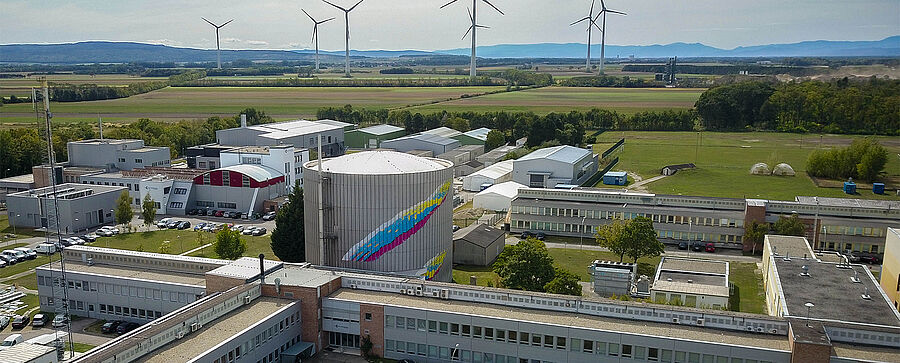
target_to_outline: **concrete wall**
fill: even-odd
[[[483,266],[487,266],[493,263],[502,251],[505,245],[505,238],[498,238],[486,247],[482,247],[461,239],[454,240],[453,247],[453,263],[457,264]]]
[[[376,135],[357,130],[346,131],[345,138],[345,143],[348,148],[370,149],[381,147],[381,143],[387,140],[391,140],[405,135],[405,130],[401,130],[383,135]]]
[[[56,199],[58,214],[57,222],[62,233],[72,233],[105,224],[115,223],[112,210],[116,208],[116,201],[125,187],[104,186],[100,188],[94,188],[94,194],[73,199]],[[49,226],[46,217],[50,214],[55,214],[55,210],[53,200],[40,199],[25,192],[9,195],[7,205],[9,214],[18,216],[12,222],[17,227],[37,228],[48,227],[55,230],[57,226]],[[84,185],[76,184],[62,184],[57,186],[57,190],[61,191],[69,188],[84,189]]]
[[[276,139],[258,136],[266,133],[250,128],[234,128],[232,129],[220,130],[216,131],[218,143],[224,145],[249,146],[266,146],[291,145],[297,149],[306,149],[315,150],[317,146],[317,134],[300,135]],[[327,157],[343,155],[344,150],[344,133],[343,129],[336,129],[327,131],[321,133],[323,140],[323,152]]]
[[[86,175],[79,177],[79,182],[83,184],[100,185],[124,186],[129,192],[131,199],[132,206],[135,208],[140,208],[141,202],[140,179],[138,178],[102,176],[104,174],[99,174],[97,175]]]
[[[885,244],[885,251],[882,266],[880,284],[885,293],[897,309],[900,304],[900,229],[888,228]]]
[[[70,166],[93,167],[108,170],[130,170],[152,166],[169,166],[171,157],[169,148],[165,147],[144,148],[144,140],[114,140],[98,141],[86,143],[80,142],[68,142],[67,146]]]

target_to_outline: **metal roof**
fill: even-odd
[[[319,120],[315,121],[303,120],[296,120],[292,121],[255,125],[246,128],[262,132],[259,137],[274,139],[283,139],[302,135],[306,135],[335,130],[342,130],[346,127],[352,126],[351,124],[330,120]]]
[[[526,188],[526,186],[512,181],[508,181],[500,184],[496,184],[476,194],[479,195],[498,194],[511,199],[517,197],[519,189]]]
[[[383,135],[400,131],[404,131],[405,129],[394,125],[380,124],[382,125],[377,125],[364,128],[357,130],[357,131],[375,135]]]
[[[491,130],[491,129],[486,128],[482,127],[482,128],[475,129],[464,133],[462,134],[482,141],[486,141],[487,135]]]
[[[452,162],[433,158],[426,158],[399,152],[378,150],[380,151],[367,151],[349,154],[334,158],[324,159],[322,165],[323,170],[334,173],[378,175],[412,173],[434,171],[449,168],[453,166]],[[317,170],[317,160],[306,163],[305,168],[312,170]]]
[[[486,225],[477,223],[461,229],[454,233],[453,237],[454,241],[460,240],[464,240],[481,247],[488,247],[496,240],[505,238],[505,231]]]
[[[259,258],[243,257],[228,264],[207,272],[210,275],[248,280],[258,278],[260,271]],[[267,275],[272,272],[281,268],[284,264],[280,261],[264,260],[264,265]]]
[[[283,174],[271,168],[260,165],[239,164],[237,165],[228,166],[213,170],[214,171],[220,171],[225,170],[237,172],[245,175],[257,181],[265,181],[282,176]]]
[[[819,197],[797,196],[795,201],[801,204],[839,207],[862,208],[895,209],[900,209],[900,201],[877,200],[861,199],[836,198],[826,197]]]
[[[383,147],[387,147],[391,143],[400,141],[405,140],[416,140],[445,146],[453,144],[458,142],[457,140],[446,137],[430,134],[416,134],[418,135],[413,135],[402,137],[396,139],[385,141],[382,144]]]
[[[468,177],[479,176],[483,176],[492,179],[497,179],[512,172],[513,168],[513,160],[507,160],[503,161],[489,165],[483,169],[469,175]]]
[[[50,353],[55,353],[56,349],[52,347],[42,345],[27,343],[20,343],[10,347],[7,349],[2,351],[0,361],[5,362],[31,362],[35,359],[42,357]]]
[[[450,138],[458,136],[462,134],[462,132],[446,127],[439,127],[434,129],[421,132],[421,134],[432,135]]]
[[[542,159],[548,159],[568,163],[574,163],[583,158],[591,155],[591,151],[567,145],[562,145],[540,149],[535,151],[516,160],[520,161]]]

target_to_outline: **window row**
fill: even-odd
[[[129,308],[129,307],[100,304],[98,309],[101,313],[145,319],[153,319],[161,317],[162,315],[161,311],[156,311],[134,308]]]
[[[300,322],[300,313],[296,312],[279,321],[255,336],[241,343],[227,353],[216,359],[214,363],[226,363],[238,361],[243,356],[265,344],[284,332],[288,328]],[[301,341],[301,336],[295,336],[285,343],[281,345],[279,349],[276,349],[257,362],[262,363],[277,362],[281,352],[285,350],[289,347]]]
[[[515,213],[529,215],[539,215],[569,217],[582,217],[594,219],[604,219],[608,220],[621,219],[633,219],[639,216],[649,218],[654,222],[658,223],[679,224],[687,224],[700,226],[743,227],[743,219],[716,218],[706,217],[699,217],[676,215],[639,213],[619,211],[595,210],[590,210],[569,208],[541,207],[512,206],[510,212]]]

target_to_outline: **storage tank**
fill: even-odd
[[[318,161],[311,161],[303,164],[305,247],[307,261],[319,265],[394,273],[440,281],[450,281],[452,276],[452,190],[453,166],[452,162],[391,151],[366,151],[323,160],[321,164],[322,174],[322,198],[320,207]],[[319,237],[319,212],[321,207],[323,222],[324,238]]]

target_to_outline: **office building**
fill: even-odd
[[[385,124],[381,124],[355,130],[347,131],[345,137],[345,143],[348,148],[367,149],[376,149],[381,147],[381,142],[394,139],[405,135],[405,128]]]
[[[344,131],[353,125],[332,120],[319,120],[315,121],[301,120],[290,121],[249,126],[244,123],[240,127],[215,131],[217,139],[219,145],[252,146],[266,146],[289,145],[297,149],[316,149],[318,145],[317,140],[320,134],[322,138],[322,150],[326,157],[342,155],[345,149],[344,140]]]
[[[366,151],[321,161],[322,177],[318,175],[319,161],[311,161],[304,165],[305,191],[304,197],[305,223],[307,261],[322,265],[395,273],[445,281],[450,280],[452,253],[452,163],[441,159],[423,158],[391,151]]]
[[[255,165],[264,167],[268,169],[277,171],[283,175],[285,179],[285,185],[288,191],[292,189],[297,181],[302,188],[302,164],[310,160],[309,150],[303,149],[297,149],[288,145],[280,145],[278,146],[254,146],[238,147],[222,151],[219,156],[219,166],[226,167],[241,165]]]
[[[514,161],[513,166],[513,181],[534,188],[552,188],[559,184],[580,185],[592,177],[598,170],[597,155],[586,149],[582,149],[566,145],[545,148],[534,151]]]
[[[887,228],[887,236],[886,236],[884,257],[882,260],[882,267],[880,275],[880,286],[894,305],[895,309],[900,309],[900,229],[896,228]]]
[[[666,303],[708,309],[727,309],[730,294],[729,275],[729,263],[725,261],[706,260],[691,258],[663,257],[657,268],[654,281],[650,289],[651,298],[658,303]]]
[[[67,143],[68,161],[64,166],[69,167],[84,167],[100,169],[107,171],[124,170],[130,170],[141,168],[162,166],[160,167],[170,166],[171,153],[168,147],[153,147],[145,146],[143,140],[135,139],[89,139],[78,141],[71,141]]]
[[[34,178],[33,174],[22,174],[24,175],[12,176],[0,179],[0,202],[6,202],[7,195],[12,193],[29,190],[35,188]]]
[[[104,224],[114,222],[113,210],[115,209],[117,200],[125,188],[117,186],[104,186],[67,183],[56,186],[55,190],[51,187],[41,188],[10,194],[7,199],[8,214],[15,217],[10,219],[10,224],[20,228],[47,228],[55,232],[58,226],[60,232],[66,234],[84,230]]]
[[[207,144],[189,147],[185,150],[185,156],[188,168],[192,169],[211,170],[216,169],[221,166],[220,154],[223,152],[234,148],[234,146],[222,145],[215,143],[211,144]]]

